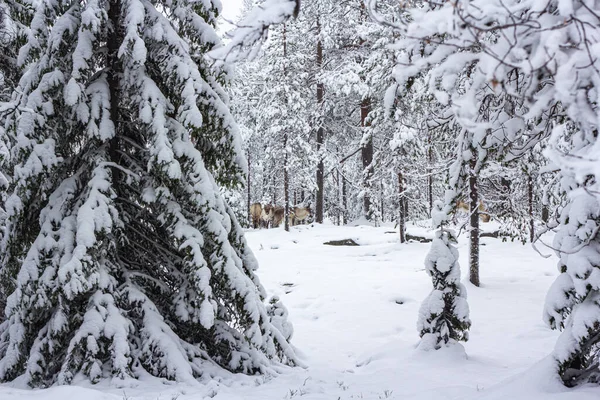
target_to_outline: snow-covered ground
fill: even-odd
[[[280,229],[251,231],[246,236],[260,263],[259,277],[269,293],[279,295],[288,309],[295,330],[293,342],[308,368],[285,368],[279,375],[253,376],[233,376],[220,382],[213,381],[201,384],[162,384],[153,380],[118,390],[105,385],[78,387],[59,387],[37,391],[17,389],[9,385],[0,386],[0,400],[65,400],[72,399],[99,400],[136,399],[187,400],[211,397],[217,400],[262,400],[279,399],[322,400],[377,399],[428,400],[446,399],[517,400],[568,399],[578,400],[600,399],[600,388],[592,386],[571,390],[565,388],[553,377],[549,355],[559,334],[548,329],[540,320],[546,291],[557,275],[555,258],[544,259],[530,247],[489,238],[482,239],[481,270],[482,288],[473,287],[465,279],[473,324],[470,341],[464,345],[438,351],[424,352],[415,349],[418,339],[416,324],[419,305],[431,289],[431,282],[422,265],[430,244],[419,243],[399,244],[397,234],[391,227],[348,226],[306,226],[294,227],[289,234]],[[361,245],[354,247],[325,246],[324,241],[351,238]],[[467,258],[467,239],[463,236],[459,243],[464,277]],[[432,236],[425,228],[410,226],[409,233]]]

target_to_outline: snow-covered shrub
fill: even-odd
[[[582,382],[600,382],[600,237],[598,233],[600,226],[600,206],[597,196],[581,191],[563,211],[560,220],[560,228],[554,239],[553,245],[560,258],[558,267],[561,273],[547,294],[544,315],[545,322],[553,329],[564,329],[555,347],[554,356],[558,363],[559,372],[566,385],[574,386]]]
[[[432,213],[433,219],[439,228],[436,233],[429,252],[425,260],[425,269],[432,279],[433,285],[433,290],[423,302],[420,308],[417,328],[422,339],[419,347],[426,350],[433,349],[438,349],[443,345],[468,340],[468,330],[471,324],[469,317],[469,309],[466,297],[466,289],[460,282],[460,267],[458,261],[458,252],[455,246],[456,239],[453,231],[444,227],[443,224],[449,216],[443,211],[443,203],[436,201]]]
[[[293,326],[288,320],[289,313],[287,309],[281,301],[278,296],[273,296],[268,303],[267,310],[268,316],[269,314],[271,324],[279,330],[284,336],[288,340],[292,339],[293,333]]]

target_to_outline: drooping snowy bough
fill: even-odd
[[[211,66],[203,55],[220,44],[214,29],[221,2],[178,0],[157,3],[138,0],[92,0],[84,2],[39,1],[32,20],[28,39],[20,51],[19,63],[29,67],[13,96],[14,111],[3,114],[1,146],[9,153],[1,167],[8,184],[0,206],[6,211],[5,232],[0,243],[1,293],[9,293],[0,332],[0,379],[5,382],[24,374],[27,382],[35,387],[69,383],[80,374],[93,382],[109,377],[123,379],[147,374],[179,381],[194,379],[222,368],[233,372],[253,373],[266,371],[275,363],[296,364],[296,357],[288,341],[292,331],[280,304],[265,305],[265,293],[255,274],[257,265],[230,207],[223,201],[218,188],[238,185],[245,171],[237,132],[222,88],[223,72]]]

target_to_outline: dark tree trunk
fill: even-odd
[[[549,209],[547,205],[543,205],[542,208],[541,218],[544,223],[547,223],[549,219]]]
[[[400,239],[400,243],[406,243],[406,230],[405,226],[406,222],[405,206],[404,191],[404,181],[403,176],[401,172],[399,172],[398,175],[399,199],[399,213],[398,222]]]
[[[431,132],[429,132],[428,139],[428,186],[427,190],[429,207],[429,215],[431,218],[431,214],[433,207],[433,146],[431,136]]]
[[[374,171],[373,162],[373,139],[371,135],[361,149],[362,162],[363,168],[363,182],[362,182],[364,194],[363,201],[363,213],[366,218],[370,220],[371,208],[371,199],[370,197],[371,181]],[[371,102],[369,98],[365,98],[361,104],[361,128],[368,128],[370,124],[367,119],[368,115],[371,110]]]
[[[114,126],[114,137],[110,140],[109,147],[109,154],[111,162],[117,165],[121,165],[121,158],[119,153],[120,145],[120,136],[122,128],[120,122],[119,114],[120,102],[120,83],[119,79],[120,73],[120,66],[118,54],[122,39],[120,11],[121,9],[121,0],[110,0],[108,15],[111,25],[115,30],[108,35],[107,48],[107,80],[110,96],[110,116]],[[112,168],[112,181],[116,191],[119,192],[122,171],[118,168]]]
[[[247,160],[248,164],[247,186],[247,212],[249,224],[249,226],[253,226],[253,222],[250,210],[251,204],[251,157],[250,150],[248,150]]]
[[[272,179],[272,204],[273,206],[276,205],[277,194],[276,191],[276,172],[274,169]]]
[[[479,208],[479,202],[477,176],[474,170],[476,162],[473,158],[470,163],[469,180],[470,213],[470,249],[469,258],[470,282],[476,286],[480,286],[479,269]]]
[[[316,202],[315,221],[318,223],[323,223],[324,215],[324,164],[323,157],[321,153],[324,142],[324,134],[323,121],[322,119],[324,95],[324,84],[321,82],[317,82],[317,99],[319,114],[317,133],[316,135],[317,151],[319,158],[316,174],[317,191],[316,196]],[[322,67],[323,59],[323,46],[319,37],[317,44],[317,52],[316,57],[317,71],[320,72]],[[317,19],[317,31],[320,36],[320,21]]]
[[[289,231],[289,218],[288,220],[289,212],[289,188],[288,163],[288,156],[286,151],[284,159],[284,227],[285,231]],[[283,136],[285,137],[284,141],[287,145],[287,134]]]
[[[336,203],[337,207],[336,220],[336,225],[340,226],[342,221],[342,214],[343,210],[341,202],[342,198],[341,194],[342,186],[341,180],[342,178],[339,170],[337,170],[336,187]]]
[[[345,178],[342,173],[342,199],[343,211],[342,216],[343,223],[345,226],[348,222],[347,200],[347,185],[346,178]]]
[[[289,196],[289,182],[288,159],[288,151],[287,149],[288,133],[284,131],[283,138],[284,162],[284,168],[283,172],[284,178],[284,227],[285,231],[289,232],[289,205],[290,201]],[[286,31],[286,27],[284,24],[283,31],[283,51],[284,59],[287,58],[287,48]],[[284,68],[284,76],[286,75],[285,66]],[[287,104],[287,98],[286,101]]]
[[[528,212],[529,214],[530,242],[533,243],[535,238],[535,234],[534,211],[534,192],[533,179],[530,175],[528,178]]]
[[[500,212],[500,216],[504,218],[510,217],[514,212],[513,206],[511,200],[511,181],[505,178],[506,177],[501,177],[502,195],[502,201],[501,205],[502,205]]]

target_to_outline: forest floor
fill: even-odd
[[[164,384],[152,381],[117,389],[108,385],[61,387],[33,391],[16,388],[14,384],[0,386],[0,400],[119,400],[188,400],[212,397],[216,400],[269,400],[273,399],[330,400],[368,399],[435,400],[441,399],[508,400],[596,400],[600,398],[600,387],[588,386],[573,390],[564,388],[553,375],[550,354],[558,335],[543,324],[541,317],[545,295],[557,274],[555,257],[544,259],[529,246],[492,238],[483,238],[481,251],[481,287],[474,287],[465,280],[473,323],[469,341],[462,346],[427,352],[415,349],[419,339],[416,327],[419,305],[431,289],[431,280],[424,271],[423,262],[430,245],[426,243],[399,244],[397,232],[391,227],[307,225],[295,227],[287,234],[282,228],[247,232],[247,238],[260,263],[259,277],[270,295],[279,295],[288,309],[295,331],[292,341],[307,368],[285,368],[281,374],[256,377],[233,375],[225,379],[196,385],[184,384]],[[459,240],[460,260],[464,277],[467,272],[467,238],[463,235]],[[326,246],[324,241],[352,239],[360,246]],[[410,225],[409,233],[432,237],[433,233],[425,228]],[[540,247],[542,253],[550,254],[550,250]],[[493,230],[493,224],[486,224],[485,228]]]

